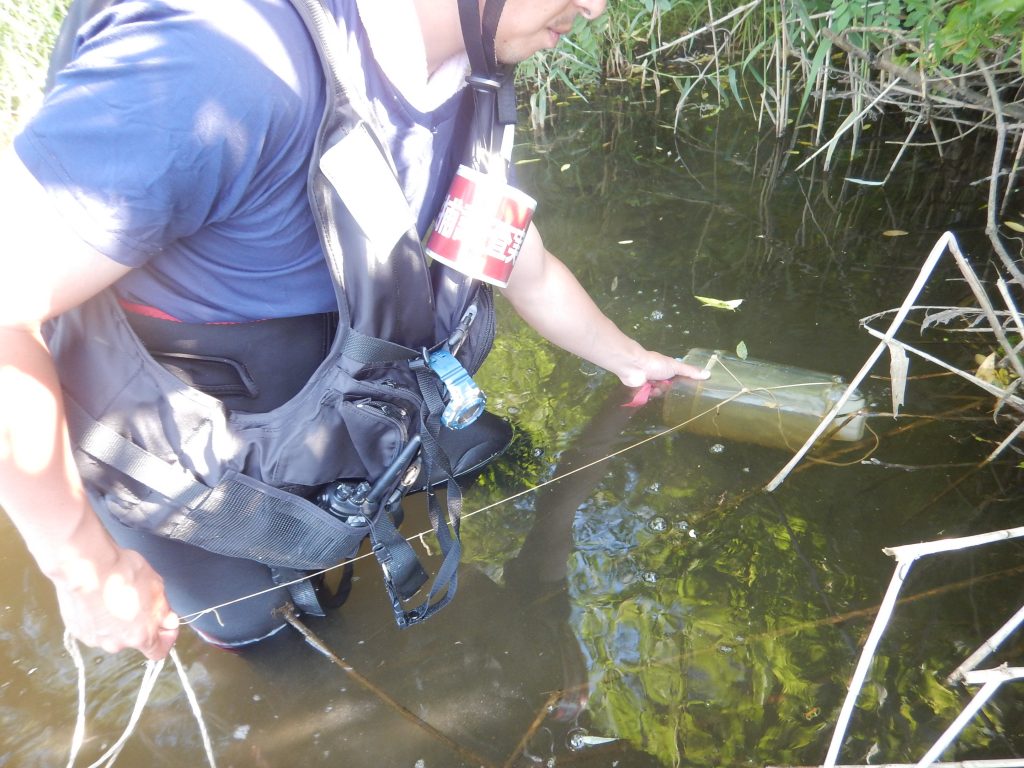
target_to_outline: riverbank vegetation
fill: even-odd
[[[707,0],[620,0],[596,24],[583,27],[557,50],[528,64],[520,74],[530,91],[531,118],[538,128],[545,120],[552,98],[571,88],[578,91],[610,79],[630,79],[652,88],[660,99],[675,99],[677,119],[691,112],[705,115],[726,108],[746,109],[801,151],[804,163],[819,157],[827,172],[847,160],[852,183],[882,186],[896,171],[908,151],[929,152],[940,162],[951,154],[972,150],[980,132],[988,139],[990,157],[988,230],[996,255],[1015,280],[1024,282],[1019,245],[1006,242],[1024,232],[1024,218],[1011,202],[1020,182],[1024,149],[1024,71],[1022,67],[1024,0],[882,0],[867,3],[844,0]],[[884,129],[886,141],[898,142],[900,149],[890,167],[877,177],[860,178],[855,163],[866,132]]]
[[[40,99],[45,80],[48,59],[61,21],[71,0],[20,0],[0,5],[0,147],[5,146],[13,136],[18,123],[34,110]]]

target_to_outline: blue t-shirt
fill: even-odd
[[[306,194],[307,170],[324,104],[324,78],[319,60],[301,19],[287,0],[125,0],[101,12],[80,30],[71,63],[59,74],[39,113],[14,142],[20,158],[53,197],[59,210],[84,241],[108,257],[135,268],[116,285],[121,299],[155,308],[186,322],[241,321],[335,310],[334,291],[313,224]],[[334,0],[343,35],[348,85],[365,93],[394,156],[402,185],[423,235],[441,201],[457,160],[454,150],[461,98],[458,94],[429,115],[413,109],[376,66],[352,0]]]

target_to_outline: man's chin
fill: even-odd
[[[528,47],[516,48],[505,47],[496,49],[496,57],[499,63],[506,66],[514,66],[523,62],[531,58],[539,52],[552,49],[554,45],[535,44]]]

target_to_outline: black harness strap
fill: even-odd
[[[499,19],[506,0],[486,0],[482,20],[477,0],[459,0],[460,21],[467,54],[470,60],[471,74],[468,81],[472,88],[476,104],[476,135],[487,137],[487,151],[494,152],[497,148],[496,141],[500,142],[500,137],[494,138],[495,116],[498,129],[517,123],[516,99],[514,83],[514,67],[504,67],[496,60],[495,39]]]
[[[484,7],[481,31],[482,31],[482,41],[486,62],[492,65],[496,71],[499,67],[495,49],[497,28],[499,20],[505,4],[505,0],[487,0]]]
[[[179,510],[153,532],[223,555],[257,561],[270,567],[280,580],[287,580],[305,570],[322,570],[350,558],[367,530],[347,525],[311,502],[235,471],[226,472],[213,487],[197,480],[185,467],[156,456],[89,414],[68,395],[65,400],[69,425],[76,438],[76,450],[87,458],[79,463],[84,475],[102,484],[110,478],[96,463],[112,468],[169,500]],[[400,627],[421,622],[445,606],[455,596],[461,547],[459,533],[462,498],[448,459],[440,445],[440,416],[445,406],[435,373],[424,364],[422,352],[354,330],[342,300],[339,333],[344,334],[344,355],[355,362],[368,365],[411,361],[424,404],[420,417],[423,462],[428,482],[436,468],[448,481],[447,516],[431,489],[427,508],[444,558],[424,603],[407,612],[401,604],[417,591],[425,576],[409,543],[398,534],[385,502],[366,509],[373,549],[385,570],[385,580]],[[363,124],[384,156],[390,159],[384,144],[363,115],[357,94],[346,93],[335,37],[338,30],[320,0],[292,0],[316,43],[328,81],[330,115]],[[511,70],[500,71],[494,57],[492,29],[488,49],[473,50],[474,71],[495,74],[479,86],[470,78],[476,100],[477,142],[490,151],[494,147],[496,95],[504,88],[514,106]],[[302,609],[317,613],[312,587],[305,583],[291,592]],[[341,249],[333,244],[324,247],[338,286],[343,284]],[[504,0],[488,0],[483,24],[495,26]],[[330,211],[320,210],[322,200],[312,200],[314,213],[329,218]],[[472,23],[480,27],[479,8]],[[466,38],[481,40],[479,33]]]
[[[182,514],[156,533],[224,555],[246,558],[272,566],[314,570],[330,567],[347,558],[363,535],[340,522],[311,502],[236,472],[228,472],[216,486],[211,487],[199,482],[180,465],[172,464],[150,453],[109,427],[93,419],[70,398],[64,396],[69,426],[79,437],[76,448],[93,460],[117,470],[170,500],[182,510]]]

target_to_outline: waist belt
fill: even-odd
[[[326,313],[242,323],[195,324],[172,321],[126,312],[129,323],[152,357],[165,368],[190,386],[220,400],[231,410],[243,412],[264,412],[272,410],[291,399],[307,382],[327,355],[337,330],[338,313]]]

